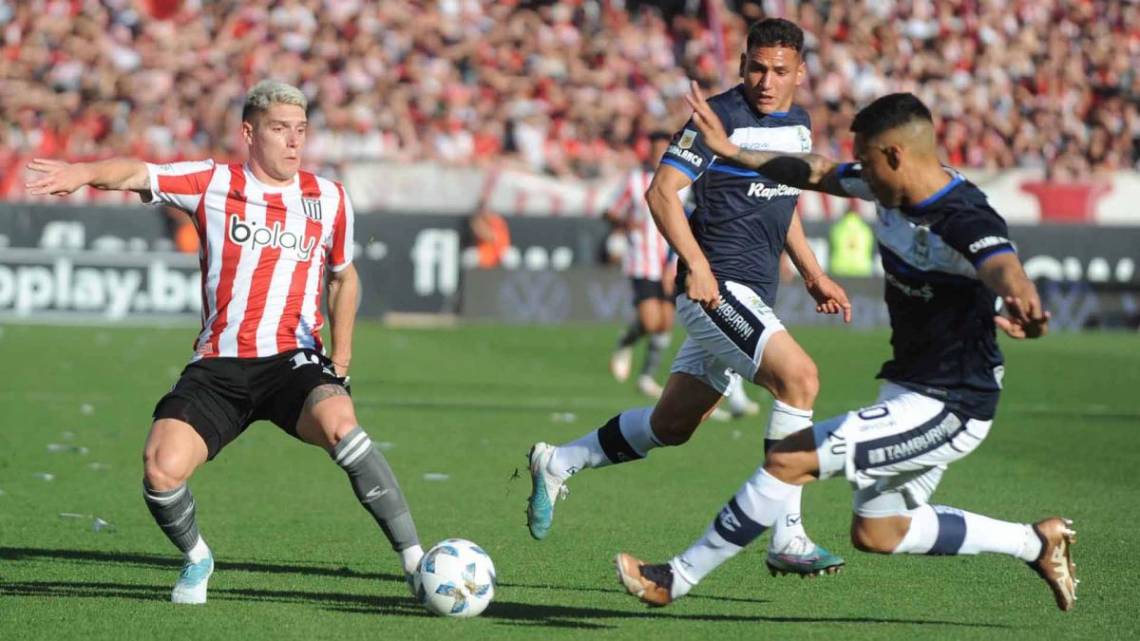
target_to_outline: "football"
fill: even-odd
[[[414,587],[417,598],[430,611],[438,615],[454,617],[474,617],[482,613],[494,597],[496,578],[495,568],[489,555],[480,547],[471,541],[453,538],[442,541],[425,553],[414,576]]]

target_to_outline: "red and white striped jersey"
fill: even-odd
[[[166,203],[190,213],[199,233],[202,280],[202,328],[194,346],[194,360],[212,357],[264,357],[299,348],[321,349],[321,294],[326,266],[334,272],[346,268],[353,260],[353,210],[342,184],[301,171],[287,188],[262,184],[243,163],[226,165],[207,160],[159,165],[147,164],[153,203]]]
[[[629,228],[627,236],[628,242],[627,250],[623,260],[623,270],[628,277],[662,281],[665,266],[669,258],[669,245],[656,226],[644,195],[653,179],[653,172],[638,168],[630,172],[626,179],[624,187],[611,210],[622,216]],[[683,203],[688,189],[681,191],[681,197]]]

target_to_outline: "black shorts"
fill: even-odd
[[[644,301],[657,299],[669,302],[672,300],[666,295],[662,281],[633,277],[631,280],[633,291],[633,303],[635,307]]]
[[[335,376],[331,360],[311,349],[299,349],[268,357],[254,358],[209,358],[196,361],[186,366],[176,384],[156,405],[153,416],[155,420],[167,418],[177,419],[190,424],[206,443],[209,459],[213,459],[226,445],[235,439],[252,423],[259,420],[269,420],[291,435],[297,438],[296,427],[305,400],[314,388],[328,384],[344,386],[345,379]]]

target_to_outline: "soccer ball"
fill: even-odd
[[[495,568],[489,555],[476,544],[468,540],[452,538],[442,541],[433,547],[423,556],[413,578],[416,596],[428,610],[438,615],[454,617],[474,617],[483,612],[493,598],[496,581]]]

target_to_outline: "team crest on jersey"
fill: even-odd
[[[929,264],[931,251],[930,242],[930,228],[920,225],[915,227],[914,232],[914,256],[918,261],[924,265]]]
[[[697,132],[689,129],[685,129],[682,134],[677,144],[680,149],[687,149],[691,148],[697,136]]]
[[[322,212],[320,198],[314,198],[302,197],[301,201],[304,214],[310,219],[318,222],[322,220]]]

